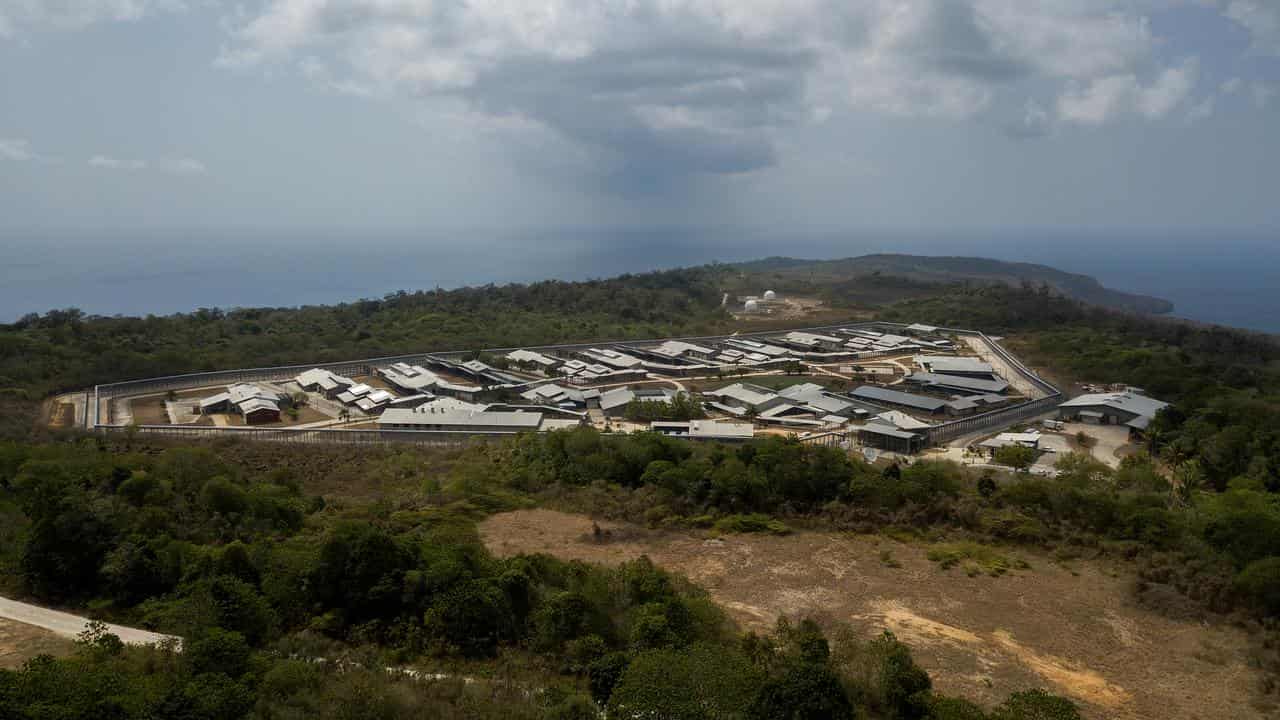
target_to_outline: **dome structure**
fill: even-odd
[[[771,290],[766,290],[763,296],[766,301],[771,301],[777,299],[777,295],[775,291]]]
[[[744,310],[747,312],[759,312],[759,302],[753,299],[745,301]]]

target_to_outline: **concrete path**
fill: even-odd
[[[0,597],[0,617],[45,629],[63,637],[74,639],[88,628],[90,620],[85,618],[70,614]],[[137,645],[156,644],[169,639],[180,640],[176,637],[107,623],[107,631],[118,636],[124,643]]]

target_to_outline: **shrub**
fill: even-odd
[[[684,650],[659,650],[642,653],[632,661],[613,690],[608,705],[610,717],[702,719],[742,717],[761,683],[760,673],[740,653],[709,645],[696,645]]]
[[[928,551],[927,558],[938,563],[944,571],[962,564],[967,574],[973,576],[984,572],[994,578],[1015,569],[1029,569],[1029,565],[1021,559],[1006,557],[991,547],[970,542],[962,542],[936,546]]]
[[[791,664],[782,675],[765,682],[746,714],[748,720],[841,720],[853,717],[853,707],[838,677],[824,664],[812,662],[797,662]]]
[[[767,533],[775,535],[787,535],[792,531],[780,521],[763,514],[750,514],[748,515],[732,515],[724,517],[714,523],[714,529],[723,533]]]
[[[1250,563],[1238,574],[1233,583],[1233,589],[1252,605],[1268,615],[1280,615],[1280,557],[1270,557]]]
[[[1081,716],[1075,705],[1067,699],[1052,695],[1040,689],[1036,689],[1012,694],[1006,701],[991,713],[991,720],[1081,720]]]

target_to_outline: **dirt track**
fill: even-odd
[[[606,523],[614,539],[600,544],[590,539],[590,519],[541,509],[494,515],[479,526],[486,545],[498,555],[541,552],[569,559],[614,563],[646,554],[662,566],[685,575],[707,588],[744,628],[768,629],[779,614],[809,614],[820,619],[850,622],[872,634],[888,627],[911,646],[919,662],[930,671],[939,690],[991,705],[1017,690],[1041,686],[1079,701],[1090,718],[1167,718],[1171,720],[1220,720],[1267,717],[1250,703],[1258,680],[1245,662],[1246,638],[1239,630],[1169,620],[1133,604],[1128,579],[1099,566],[1077,563],[1073,573],[1042,558],[1024,555],[1033,568],[1001,577],[968,577],[958,569],[942,571],[925,557],[925,549],[888,540],[805,532],[787,537],[740,536],[712,539]],[[886,549],[902,567],[890,568],[880,558]]]
[[[74,646],[72,642],[61,637],[50,631],[33,626],[0,618],[0,669],[18,669],[27,661],[41,654],[64,656],[72,652]]]

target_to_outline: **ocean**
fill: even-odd
[[[0,237],[0,321],[11,321],[27,313],[75,306],[90,314],[115,315],[165,314],[209,307],[297,306],[376,298],[395,291],[549,279],[577,280],[720,261],[731,262],[779,255],[819,259],[846,257],[875,252],[974,256],[1038,263],[1095,277],[1107,287],[1166,298],[1175,304],[1174,316],[1280,334],[1280,238],[1225,236],[1216,237],[1022,232],[938,235],[887,233],[831,234],[789,234],[719,230],[655,229],[651,230],[563,230],[521,234],[469,232],[340,237],[328,234],[228,238],[210,234],[175,234],[162,237],[32,238]]]

